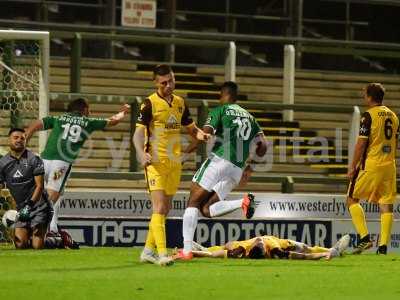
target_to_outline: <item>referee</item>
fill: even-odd
[[[23,249],[32,247],[34,249],[42,249],[45,245],[45,236],[49,222],[52,216],[52,208],[44,188],[44,168],[42,159],[38,156],[26,148],[25,131],[19,128],[12,128],[9,132],[9,143],[10,151],[0,159],[0,183],[2,188],[6,185],[16,202],[17,210],[19,216],[15,225],[15,235],[14,242],[17,249]]]

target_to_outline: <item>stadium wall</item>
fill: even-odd
[[[223,218],[212,219],[200,219],[195,238],[199,242],[206,246],[220,244],[233,240],[244,239],[263,234],[273,235],[296,240],[311,244],[329,247],[345,234],[350,233],[352,238],[350,246],[355,246],[359,238],[356,234],[346,208],[344,195],[293,194],[263,193],[255,193],[258,204],[254,220],[242,220],[240,211],[228,215]],[[151,204],[145,191],[133,192],[66,192],[62,200],[60,208],[60,225],[68,230],[76,240],[88,246],[140,246],[144,245],[151,208]],[[182,247],[182,216],[189,196],[187,192],[180,192],[174,197],[173,206],[167,224],[167,247]],[[364,203],[370,231],[374,240],[378,243],[380,230],[379,211],[377,206]],[[393,226],[391,243],[388,248],[394,252],[400,252],[400,204],[396,203],[395,208],[395,221]],[[234,199],[240,198],[243,194],[233,193],[230,197]]]

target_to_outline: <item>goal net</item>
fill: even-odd
[[[0,30],[0,124],[1,128],[0,133],[0,155],[3,155],[8,149],[8,132],[11,127],[26,127],[33,120],[47,115],[49,103],[48,96],[49,44],[49,32],[28,31]],[[38,136],[33,137],[28,146],[33,151],[38,152],[43,149],[45,142],[46,136],[42,133]]]
[[[49,107],[49,100],[48,96],[49,84],[48,78],[49,68],[49,32],[0,30],[0,157],[8,152],[8,132],[11,127],[26,127],[33,120],[48,115]],[[6,189],[0,190],[0,220],[5,211],[12,208],[13,203],[11,197]],[[39,153],[44,147],[46,140],[46,134],[41,132],[38,136],[33,137],[28,146],[32,150]],[[0,243],[11,241],[10,231],[5,229],[0,221]]]

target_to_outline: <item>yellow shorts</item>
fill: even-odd
[[[159,162],[148,165],[145,169],[145,174],[149,191],[163,190],[166,195],[170,196],[174,195],[177,191],[180,183],[181,173],[181,164],[173,163],[167,160],[165,161]]]
[[[395,201],[397,192],[396,179],[396,168],[394,164],[383,166],[379,166],[366,170],[357,169],[356,173],[352,181],[350,182],[347,195],[354,199],[366,200],[370,202],[382,204],[393,204]]]

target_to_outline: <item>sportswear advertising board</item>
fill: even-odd
[[[342,235],[349,233],[351,237],[350,248],[352,248],[356,246],[359,238],[355,232],[355,230],[351,220],[334,220],[332,223],[332,240],[334,244]],[[396,252],[400,253],[400,219],[393,222],[391,237],[388,247],[388,252]],[[376,251],[376,249],[379,245],[380,229],[380,221],[374,220],[370,221],[367,221],[368,230],[369,230],[371,237],[374,242],[374,247],[367,251],[370,252]]]
[[[195,235],[195,240],[205,246],[217,245],[224,244],[229,241],[248,239],[260,235],[271,235],[323,246],[330,245],[332,235],[331,222],[327,221],[301,221],[295,220],[291,221],[273,220],[250,220],[205,219],[200,220]],[[62,227],[68,231],[76,241],[89,246],[143,246],[145,242],[148,226],[148,219],[122,219],[116,220],[100,219],[80,219],[62,218],[59,223]],[[166,227],[168,247],[182,247],[182,219],[173,218],[175,219],[167,219]]]
[[[295,240],[309,244],[329,247],[333,244],[343,235],[349,233],[351,237],[349,252],[356,245],[359,238],[356,233],[350,220],[335,221],[319,220],[251,220],[223,219],[201,219],[199,223],[195,235],[194,240],[205,246],[218,245],[231,241],[248,239],[260,235],[272,235],[282,238]],[[143,247],[147,232],[149,219],[144,218],[130,219],[126,218],[113,220],[102,218],[61,218],[59,224],[70,233],[75,240],[86,246],[123,246],[127,247],[136,246]],[[171,248],[182,247],[182,218],[167,219],[166,227],[167,239],[167,246]],[[400,253],[400,221],[394,221],[391,240],[387,251]],[[379,221],[369,221],[368,225],[371,235],[375,242],[374,246],[378,245],[380,226]],[[375,247],[368,251],[375,251]]]

